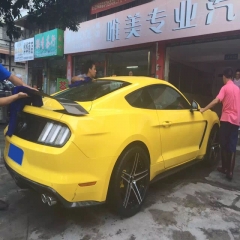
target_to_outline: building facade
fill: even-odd
[[[240,36],[239,24],[240,20],[240,0],[235,0],[153,0],[100,0],[95,5],[89,6],[89,10],[79,17],[80,26],[77,32],[66,30],[64,34],[64,56],[35,58],[28,62],[28,80],[31,85],[36,84],[49,94],[57,90],[58,80],[63,81],[67,78],[70,82],[71,77],[82,73],[82,65],[89,59],[96,61],[97,71],[97,77],[117,75],[128,75],[131,70],[136,76],[149,76],[168,81],[177,87],[188,96],[190,101],[194,97],[202,106],[216,95],[222,85],[221,74],[224,67],[230,66],[236,69],[240,68],[239,50]],[[43,29],[38,29],[22,18],[18,24],[24,28],[25,38],[33,37],[40,33],[52,30],[49,26]]]
[[[67,78],[67,74],[66,70],[67,64],[67,55],[61,55],[57,54],[56,56],[50,55],[41,56],[34,54],[34,59],[27,60],[27,67],[28,71],[27,78],[28,84],[32,85],[32,86],[36,85],[40,89],[49,94],[53,93],[66,87],[68,83]],[[104,1],[102,0],[94,6],[87,6],[90,4],[86,4],[87,9],[84,10],[79,16],[79,20],[80,24],[90,21],[93,19],[103,17],[107,15],[137,6],[151,1],[153,0],[124,0]],[[57,26],[51,26],[51,23],[47,26],[43,26],[40,28],[33,24],[27,21],[27,10],[22,10],[22,18],[16,21],[16,25],[17,25],[23,29],[23,37],[26,41],[26,39],[34,38],[34,52],[36,53],[38,46],[40,50],[48,49],[48,41],[52,41],[47,39],[47,33],[53,30]],[[100,54],[98,58],[94,57],[97,61],[98,68],[98,72],[99,76],[104,76],[105,72],[104,73],[105,59],[106,58],[102,59],[102,54]],[[75,66],[80,66],[85,60],[91,58],[91,54],[82,59],[82,57],[74,59]],[[46,36],[40,39],[40,44],[35,41],[37,36],[40,34],[45,34],[46,32]],[[81,73],[81,67],[78,68],[76,67],[76,74],[77,72]],[[109,58],[109,63],[112,60]],[[107,2],[107,6],[105,5]]]
[[[134,75],[153,76],[170,82],[191,98],[193,97],[203,104],[216,95],[222,85],[221,74],[224,67],[230,66],[235,69],[240,68],[239,50],[240,38],[239,24],[240,20],[240,0],[213,1],[207,0],[156,0],[108,15],[81,23],[78,32],[65,31],[65,39],[64,52],[67,56],[67,79],[71,79],[72,75],[77,75],[81,73],[81,64],[88,59],[93,59],[97,64],[98,77],[115,75],[127,75],[131,69]]]
[[[63,82],[66,82],[66,61],[64,57],[63,51],[64,37],[63,30],[57,29],[52,30],[36,34],[32,38],[27,38],[21,41],[15,43],[15,51],[14,60],[16,63],[27,62],[27,83],[42,90],[46,93],[51,94],[57,91],[61,90],[58,86],[60,81],[62,83],[62,87],[67,87],[67,84],[63,85]]]
[[[19,77],[24,81],[26,81],[26,66],[25,62],[15,62],[14,59],[14,42],[10,41],[6,33],[6,28],[4,27],[0,27],[0,63],[7,69],[11,72]]]

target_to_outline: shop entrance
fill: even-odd
[[[128,76],[131,71],[134,77],[135,76],[150,76],[151,74],[151,50],[147,49],[142,49],[144,50],[126,51],[118,52],[109,54],[108,57],[108,68],[107,75]]]
[[[66,68],[67,64],[66,63],[66,59],[65,59],[52,58],[48,59],[48,85],[47,87],[49,94],[52,94],[56,92],[57,90],[57,80],[58,78],[62,79],[66,79]]]
[[[240,60],[238,58],[240,39],[235,39],[233,40],[217,41],[186,45],[168,47],[166,53],[165,79],[174,85],[186,95],[190,101],[194,99],[202,106],[204,106],[215,97],[223,85],[222,78],[222,72],[225,67],[232,67],[234,71],[240,68]],[[216,108],[215,111],[219,113],[219,108]]]
[[[29,61],[28,64],[28,84],[32,85],[30,86],[35,86],[39,89],[41,89],[43,88],[44,76],[44,63],[43,59],[36,59],[32,61]]]
[[[130,71],[132,72],[133,76],[155,76],[155,58],[154,60],[156,54],[155,45],[146,49],[135,50],[129,51],[130,50],[121,51],[107,52],[85,55],[86,56],[81,55],[75,56],[74,59],[73,75],[76,76],[83,74],[82,70],[83,64],[89,60],[91,60],[96,64],[97,74],[96,78],[100,78],[106,76],[114,76],[112,75],[121,76],[128,76]]]

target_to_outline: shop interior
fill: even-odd
[[[116,75],[117,76],[128,76],[130,71],[132,72],[133,76],[146,76],[155,75],[155,72],[151,74],[151,63],[152,63],[151,59],[155,54],[153,55],[154,50],[148,49],[144,49],[140,50],[129,51],[115,52],[110,52],[104,53],[92,54],[85,56],[74,56],[74,75],[78,75],[82,74],[82,66],[86,61],[91,60],[96,63],[97,73],[97,78]]]
[[[167,48],[166,54],[165,79],[174,85],[186,95],[190,101],[194,98],[202,106],[206,104],[216,96],[223,85],[222,76],[222,72],[225,67],[232,67],[234,71],[240,68],[240,60],[238,57],[239,51],[240,39],[235,39],[233,40],[218,41],[194,44],[176,46]]]
[[[118,52],[113,54],[109,54],[108,63],[108,75],[113,75],[128,76],[130,71],[132,72],[133,76],[149,76],[151,67],[150,65],[151,63],[150,59],[151,55],[151,51],[147,49],[142,49],[144,50],[128,51]]]

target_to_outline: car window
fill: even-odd
[[[84,84],[81,85],[76,87],[70,88],[63,92],[59,93],[54,96],[57,98],[63,98],[74,101],[78,101],[82,102],[87,101],[92,101],[108,94],[124,87],[130,85],[130,83],[122,81],[97,80],[90,83]]]
[[[155,85],[148,88],[149,94],[152,96],[154,104],[155,104],[157,110],[158,109],[172,110],[181,109],[190,109],[190,105],[189,104],[184,98],[181,94],[171,87],[167,86],[162,84],[163,85]]]
[[[125,97],[129,104],[134,107],[146,109],[156,109],[155,105],[152,98],[149,93],[148,88],[144,88],[137,90],[130,94]]]
[[[142,88],[142,89],[137,90],[130,94],[125,97],[129,104],[134,107],[148,109],[163,109],[167,110],[186,109],[190,109],[190,105],[189,104],[184,98],[181,94],[180,94],[174,89],[170,87],[163,84],[157,84],[159,85],[154,85]]]

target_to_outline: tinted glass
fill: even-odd
[[[69,99],[69,100],[82,102],[87,101],[92,101],[108,94],[124,87],[130,85],[130,83],[122,81],[110,81],[98,80],[90,83],[84,84],[77,87],[70,88],[65,91],[55,95],[56,98],[62,98]]]
[[[150,109],[156,109],[155,105],[154,104],[153,100],[149,93],[148,88],[142,88],[126,96],[126,99],[131,106],[139,108]]]
[[[168,86],[164,85],[157,85],[150,87],[148,90],[150,95],[152,96],[154,104],[155,104],[157,110],[158,109],[174,110],[179,109],[190,109],[190,105],[189,104],[184,98],[181,94],[174,89]]]
[[[140,89],[126,96],[126,99],[131,106],[139,108],[150,109],[163,109],[167,110],[186,109],[190,109],[190,105],[189,104],[184,98],[181,94],[179,94],[176,90],[172,88],[162,84],[162,85],[158,84],[160,85],[154,85]]]

